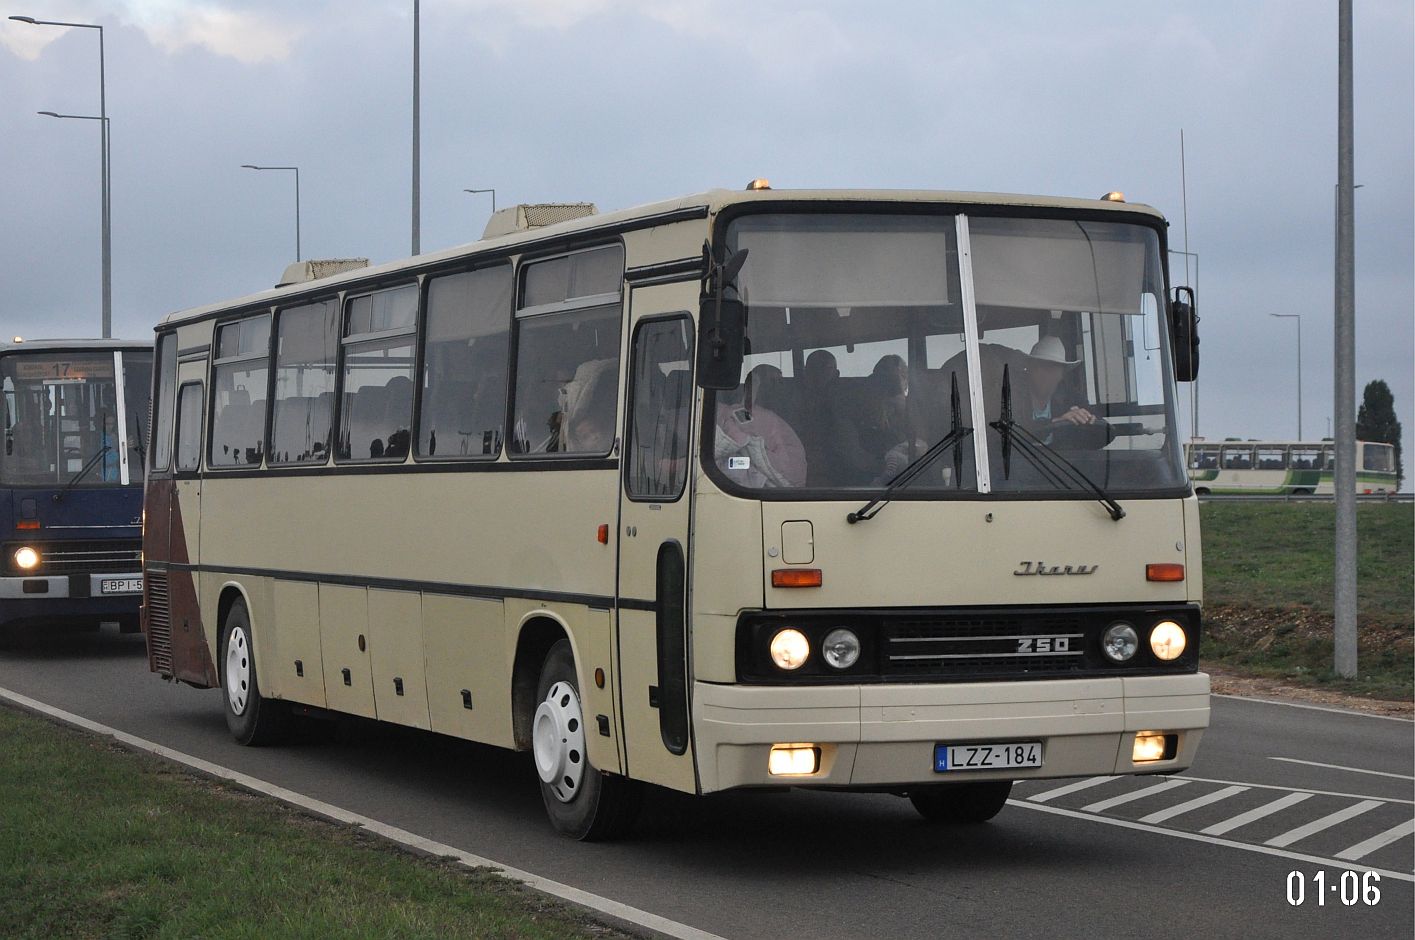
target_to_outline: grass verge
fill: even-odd
[[[406,853],[368,835],[309,817],[268,798],[258,797],[41,718],[0,705],[0,923],[6,936],[21,937],[485,937],[552,938],[626,936],[495,874]]]
[[[1280,679],[1299,685],[1376,698],[1411,701],[1415,663],[1415,619],[1412,615],[1412,581],[1415,577],[1415,505],[1366,502],[1358,506],[1358,678],[1349,680],[1336,676],[1333,667],[1333,573],[1334,505],[1330,503],[1251,503],[1207,501],[1201,504],[1207,630],[1200,653],[1203,661],[1241,674]]]

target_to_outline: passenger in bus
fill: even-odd
[[[801,486],[807,481],[807,467],[805,449],[793,429],[771,409],[759,404],[747,405],[753,398],[754,379],[750,375],[737,390],[718,392],[714,454],[717,465],[729,479],[749,487],[770,487]]]
[[[606,454],[610,452],[615,436],[615,404],[618,359],[606,358],[582,363],[576,370],[574,377],[560,390],[560,451],[593,454]]]
[[[869,483],[879,471],[879,462],[866,451],[861,441],[857,422],[846,413],[840,387],[837,360],[828,350],[816,349],[805,361],[802,379],[804,398],[810,405],[803,409],[795,426],[805,450],[808,486],[819,487],[861,485]]]
[[[887,454],[909,438],[907,414],[908,368],[902,357],[891,354],[882,357],[875,365],[866,387],[866,395],[859,421],[859,434],[866,451],[873,456],[875,474],[879,473]]]
[[[1014,419],[1048,445],[1057,443],[1056,431],[1091,426],[1096,433],[1081,435],[1063,435],[1061,442],[1075,446],[1103,447],[1114,438],[1114,430],[1077,399],[1062,382],[1068,371],[1080,364],[1080,360],[1068,360],[1060,338],[1046,335],[1035,343],[1023,362],[1024,378],[1021,393],[1013,402]]]

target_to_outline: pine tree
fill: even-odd
[[[1401,439],[1402,428],[1395,413],[1393,396],[1385,380],[1373,380],[1365,386],[1362,403],[1359,407],[1356,424],[1356,435],[1359,440],[1393,444],[1398,490],[1403,479],[1403,469]]]

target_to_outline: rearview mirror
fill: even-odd
[[[698,386],[706,389],[729,390],[737,388],[740,384],[745,342],[746,307],[740,300],[705,293],[700,299],[697,369]]]
[[[1170,305],[1170,326],[1176,381],[1191,382],[1196,379],[1199,367],[1199,338],[1197,332],[1198,317],[1195,312],[1194,291],[1187,287],[1174,288],[1175,298]]]

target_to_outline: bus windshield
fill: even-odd
[[[64,485],[76,479],[76,485],[122,485],[121,448],[125,440],[129,449],[129,484],[142,484],[144,428],[151,375],[151,352],[135,350],[119,353],[103,351],[16,353],[0,358],[0,381],[3,385],[4,409],[4,441],[0,453],[0,483],[11,485]],[[120,409],[118,370],[123,372],[124,409]]]
[[[1017,492],[1080,496],[1088,493],[1069,471],[1057,471],[1058,460],[1102,488],[1132,495],[1179,492],[1187,483],[1175,428],[1160,238],[1148,225],[1083,220],[938,216],[817,214],[747,215],[729,224],[728,251],[749,249],[737,285],[749,312],[742,386],[715,394],[712,462],[718,478],[738,489],[806,491],[872,490],[887,484],[928,448],[952,432],[957,442],[910,479],[900,495],[935,497]]]

